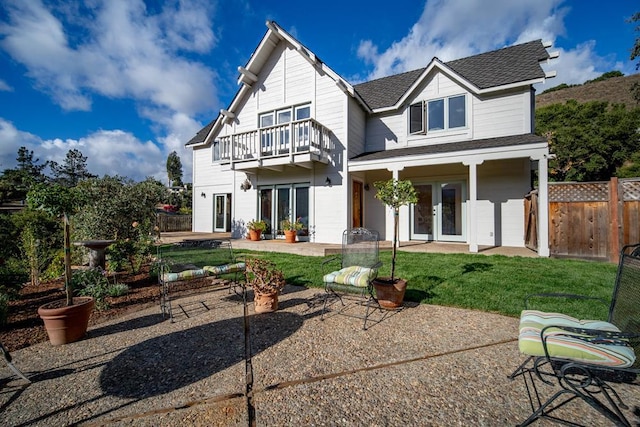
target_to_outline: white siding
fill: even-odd
[[[529,171],[529,161],[525,158],[502,161],[488,161],[478,167],[478,201],[477,205],[478,245],[491,245],[524,247],[524,207],[523,198],[530,190]]]
[[[506,93],[503,92],[489,97],[485,96],[481,98],[473,96],[473,139],[480,139],[522,134],[530,132],[531,117],[526,113],[530,111],[528,106],[530,101],[530,95],[529,90],[521,91]]]
[[[350,158],[365,152],[365,128],[366,118],[365,113],[358,103],[353,98],[349,98],[348,103],[348,144],[349,148],[348,157]]]

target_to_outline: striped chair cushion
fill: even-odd
[[[375,278],[375,270],[369,268],[356,266],[350,266],[337,271],[332,272],[324,275],[323,280],[326,283],[334,283],[344,285],[349,285],[359,287],[366,287],[373,278]]]
[[[623,368],[632,366],[636,358],[633,348],[626,341],[610,339],[606,337],[606,332],[621,332],[616,326],[605,321],[589,320],[580,320],[558,313],[548,313],[532,310],[524,310],[521,314],[519,332],[519,349],[521,353],[533,356],[545,356],[541,338],[541,331],[544,327],[552,325],[601,330],[605,333],[602,337],[595,338],[575,333],[568,332],[558,328],[551,327],[545,331],[547,346],[550,356],[584,362],[598,365]]]
[[[211,276],[218,276],[222,274],[244,271],[246,266],[244,262],[240,262],[233,264],[228,264],[217,266],[204,266],[203,269]]]
[[[212,276],[216,277],[223,274],[237,272],[245,270],[245,263],[241,262],[240,263],[228,264],[217,266],[205,266],[201,269],[192,269],[179,272],[173,272],[162,274],[162,281],[166,283],[193,279],[208,276]]]

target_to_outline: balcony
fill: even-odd
[[[260,169],[267,169],[282,171],[286,165],[297,166],[311,169],[314,162],[328,163],[328,157],[333,147],[331,131],[313,119],[306,119],[217,138],[221,164],[226,165],[232,170],[250,171]]]

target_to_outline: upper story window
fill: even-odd
[[[436,131],[466,127],[466,99],[465,95],[459,95],[445,98],[427,101],[422,101],[410,105],[409,110],[409,128],[410,134],[419,134]]]
[[[278,150],[283,149],[288,149],[290,142],[290,126],[280,126],[296,121],[309,119],[311,115],[311,104],[303,104],[305,105],[292,106],[259,114],[259,129],[266,129],[261,132],[261,143],[263,152],[272,152],[274,144]],[[294,136],[299,141],[308,139],[309,131],[308,126],[295,126]]]
[[[213,142],[213,161],[217,161],[221,160],[220,153],[220,144],[217,140]]]

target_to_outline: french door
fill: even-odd
[[[230,219],[231,211],[231,194],[214,194],[214,209],[213,228],[214,232],[229,232],[231,223]]]
[[[298,238],[307,238],[309,231],[308,227],[309,215],[309,184],[289,184],[287,185],[265,186],[259,187],[259,211],[258,215],[260,219],[266,222],[267,228],[264,233],[264,235],[271,238],[283,237],[284,233],[280,225],[284,219],[298,220],[304,224],[303,229],[297,232]]]
[[[433,182],[414,184],[418,195],[418,202],[410,206],[411,218],[411,238],[417,240],[458,241],[466,241],[466,222],[465,183],[461,181],[451,181],[447,182]]]

